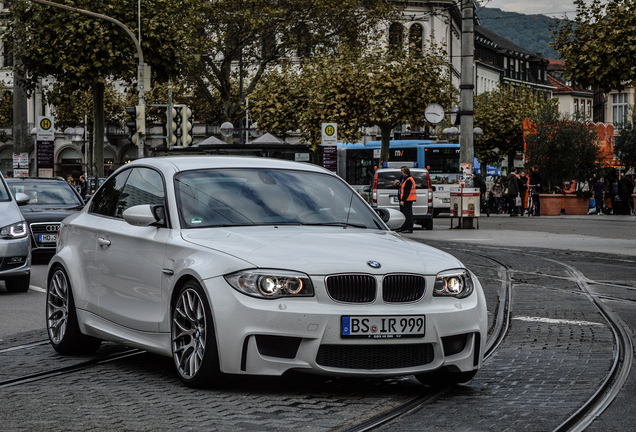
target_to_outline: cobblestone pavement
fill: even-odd
[[[435,246],[453,253],[478,275],[486,291],[490,326],[493,321],[503,276],[500,266],[487,256],[504,263],[513,270],[513,293],[512,322],[504,342],[470,383],[454,387],[437,400],[390,423],[382,430],[473,431],[552,430],[583,404],[599,386],[611,366],[615,341],[606,323],[587,298],[582,295],[564,267],[545,259],[565,260],[581,269],[589,278],[602,281],[607,285],[591,285],[597,291],[604,290],[624,298],[622,286],[634,286],[633,263],[607,258],[547,251],[540,256],[528,256],[521,250],[471,246],[470,251],[460,249],[458,244],[435,242]],[[1,388],[0,429],[40,431],[75,430],[129,430],[133,431],[194,430],[250,431],[291,430],[321,431],[344,430],[400,405],[428,390],[411,377],[387,380],[365,380],[329,379],[297,375],[274,378],[238,377],[227,390],[195,390],[184,387],[174,372],[170,359],[143,353],[125,359],[95,366],[80,371],[12,387]],[[31,348],[0,353],[0,381],[86,360],[59,356],[47,345],[38,345]],[[17,335],[0,343],[0,350],[47,339],[44,330]],[[114,344],[104,344],[99,353],[123,351],[124,347]],[[604,425],[614,425],[611,418]]]

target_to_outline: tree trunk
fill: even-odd
[[[383,168],[383,163],[389,161],[390,143],[390,138],[392,129],[392,125],[386,124],[384,125],[380,125],[381,135],[381,148],[379,168]]]
[[[20,86],[19,81],[22,77],[17,73],[17,69],[15,67],[14,70],[13,111],[13,129],[12,133],[13,137],[13,154],[27,153],[29,150],[30,139],[29,141],[30,131],[28,130],[27,117],[27,99],[26,94],[22,87]],[[37,118],[34,118],[34,122],[37,122]],[[18,63],[17,58],[15,63]]]
[[[93,86],[93,114],[94,118],[93,143],[93,152],[94,174],[98,177],[104,177],[104,126],[105,122],[104,117],[104,96],[105,88],[104,84],[96,79]]]

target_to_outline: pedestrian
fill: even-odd
[[[86,197],[87,193],[87,183],[84,175],[80,175],[79,179],[80,193],[80,194],[83,200]]]
[[[626,176],[624,172],[621,172],[620,176],[620,180],[618,182],[619,195],[621,203],[621,214],[626,215],[631,215],[631,207],[629,203],[631,200],[631,195],[634,188],[634,183]]]
[[[405,221],[401,228],[395,231],[405,233],[413,233],[413,217],[412,208],[413,204],[416,200],[416,184],[414,179],[411,175],[409,167],[404,166],[400,168],[402,176],[400,180],[396,180],[394,184],[399,187],[398,198],[401,212],[405,215]]]
[[[621,210],[621,201],[619,193],[618,179],[616,175],[612,174],[609,181],[609,192],[611,200],[612,212],[615,215],[620,214]]]
[[[531,192],[533,196],[533,200],[535,208],[534,216],[540,216],[540,195],[543,191],[543,184],[544,180],[539,171],[539,167],[535,165],[532,169],[530,180],[530,184],[533,185]]]
[[[493,198],[495,202],[495,212],[499,214],[503,212],[502,204],[502,200],[504,188],[502,184],[501,178],[499,176],[495,181],[492,187],[491,191]]]
[[[507,185],[508,193],[508,200],[510,212],[510,216],[518,216],[518,208],[516,200],[519,195],[519,180],[517,177],[517,169],[514,167],[512,167],[508,176],[508,187]]]
[[[74,187],[74,181],[72,176],[68,176],[67,178],[67,182],[73,187]]]
[[[526,211],[527,207],[527,201],[528,181],[529,179],[524,170],[521,170],[519,177],[519,191],[521,199],[521,204],[520,211],[522,217]]]
[[[604,194],[604,189],[605,191],[604,185],[600,178],[597,178],[593,186],[595,205],[596,213],[599,215],[603,213],[603,207],[605,199]]]
[[[485,208],[488,217],[490,213],[487,200],[486,201],[487,186],[485,182],[477,173],[473,173],[473,187],[480,190],[480,212]]]

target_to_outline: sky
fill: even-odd
[[[566,14],[571,18],[575,16],[576,9],[573,0],[477,0],[477,8],[484,6],[491,8],[496,8],[510,12],[516,12],[526,14],[541,14],[561,18]]]

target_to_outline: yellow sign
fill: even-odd
[[[40,122],[40,127],[43,131],[47,131],[52,127],[52,123],[50,119],[45,117],[46,118],[42,118]]]

